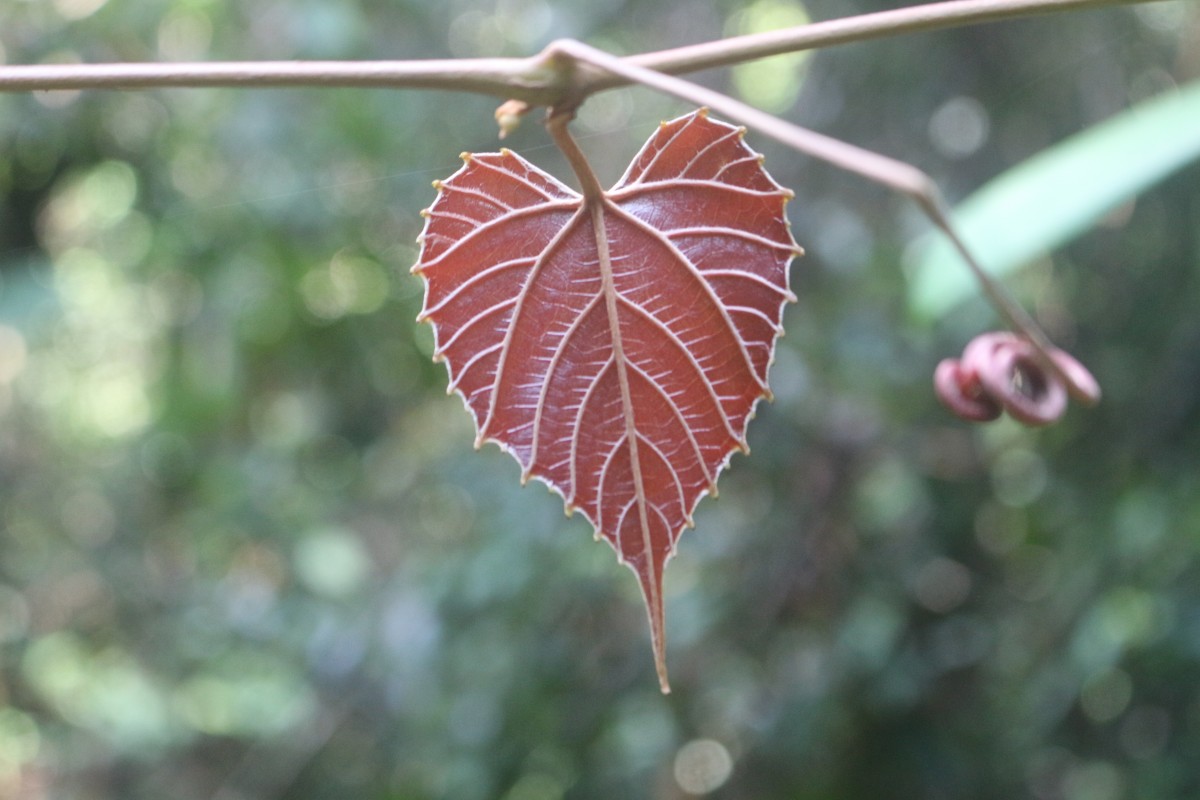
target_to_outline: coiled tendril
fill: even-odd
[[[1087,406],[1099,402],[1101,392],[1098,382],[1087,369],[1068,353],[1053,347],[1044,352],[1055,362],[1051,368],[1028,339],[1008,332],[989,332],[976,337],[965,348],[961,359],[945,359],[938,364],[934,374],[935,391],[943,404],[953,413],[964,420],[982,422],[994,420],[1004,412],[1025,425],[1042,426],[1057,421],[1066,411],[1068,395]]]

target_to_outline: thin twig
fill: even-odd
[[[409,88],[463,91],[502,97],[541,97],[552,89],[559,90],[554,73],[543,68],[540,60],[536,58],[503,58],[391,61],[331,61],[60,64],[0,66],[0,92],[84,89],[142,89],[164,87],[202,88],[208,87],[257,88],[282,87],[316,87]]]
[[[669,74],[682,74],[703,69],[725,66],[774,55],[868,40],[902,34],[934,31],[964,25],[999,21],[1028,16],[1155,1],[1151,0],[950,0],[941,2],[819,22],[791,28],[731,38],[629,57],[628,62]]]

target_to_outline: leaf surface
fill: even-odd
[[[464,167],[438,186],[439,196],[427,212],[416,271],[425,281],[425,299],[420,318],[434,325],[435,359],[447,362],[451,390],[462,396],[477,425],[476,447],[493,440],[521,463],[524,480],[537,477],[563,496],[567,512],[580,511],[639,578],[647,606],[660,682],[667,691],[664,651],[662,581],[664,568],[701,497],[716,493],[716,479],[735,450],[747,451],[745,430],[758,399],[770,396],[766,380],[785,303],[795,300],[788,283],[788,264],[801,251],[792,238],[783,208],[792,194],[774,182],[742,138],[743,131],[696,112],[661,125],[613,188],[591,201],[511,151],[464,156]]]

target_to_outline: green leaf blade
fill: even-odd
[[[1200,157],[1200,81],[1178,90],[1146,101],[1021,163],[985,185],[956,208],[952,219],[968,246],[990,273],[998,277],[1016,270],[1075,237],[1119,205]],[[979,291],[963,264],[944,237],[932,231],[913,242],[905,259],[909,269],[909,307],[916,316],[929,320],[937,319]]]

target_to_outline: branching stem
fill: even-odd
[[[1075,378],[1063,370],[1050,353],[1052,347],[1049,338],[1036,322],[1004,288],[982,268],[952,224],[949,211],[934,181],[922,171],[910,165],[795,125],[720,93],[679,78],[644,68],[574,40],[565,40],[551,44],[548,51],[618,75],[625,79],[712,109],[724,116],[756,130],[796,150],[901,193],[914,200],[934,225],[948,237],[997,311],[1012,328],[1032,343],[1043,366],[1081,396],[1088,394]]]
[[[577,74],[569,85],[544,55],[527,58],[507,58],[338,62],[323,61],[0,65],[0,91],[14,92],[93,89],[145,89],[159,87],[329,87],[408,88],[464,91],[520,100],[532,106],[560,106],[569,93],[580,97],[632,82],[608,70]],[[948,0],[717,41],[628,57],[629,63],[672,75],[740,63],[782,53],[824,47],[906,33],[922,32],[1055,12],[1148,2],[1155,0]]]
[[[1080,388],[1049,354],[1049,339],[1036,323],[979,264],[951,224],[949,213],[932,179],[916,168],[794,125],[724,95],[679,78],[676,74],[733,64],[779,54],[901,34],[1063,11],[1147,2],[1153,0],[949,0],[621,58],[572,40],[556,41],[535,57],[409,61],[86,64],[0,66],[0,91],[107,89],[143,89],[157,87],[358,87],[439,89],[487,94],[508,99],[498,116],[504,133],[531,107],[544,106],[551,110],[550,132],[561,145],[570,138],[565,128],[575,108],[593,93],[623,85],[640,84],[712,109],[800,151],[910,196],[950,239],[999,313],[1033,344],[1043,365],[1071,387]],[[570,141],[564,150],[584,185],[584,193],[596,200],[600,189],[582,154]]]

